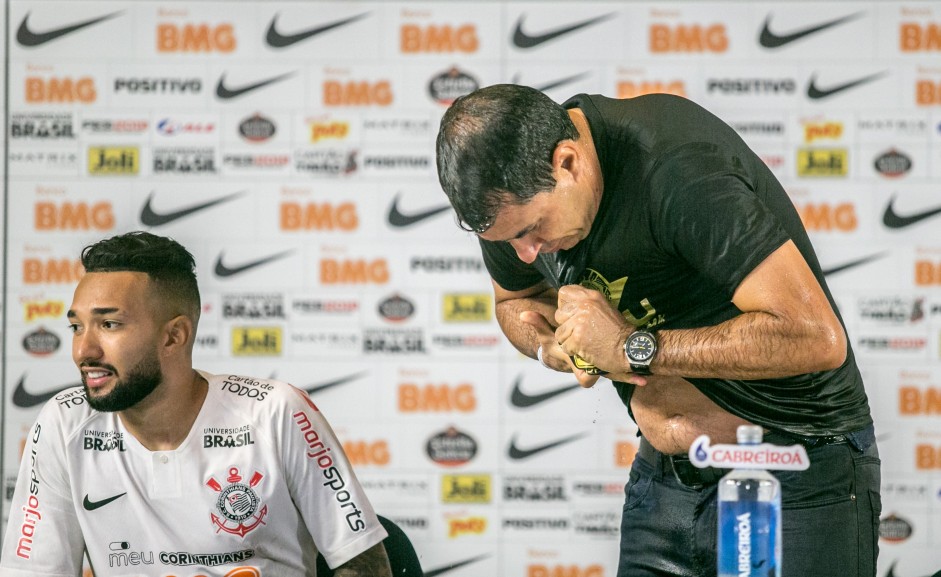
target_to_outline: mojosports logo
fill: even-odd
[[[754,445],[730,445],[724,444],[710,445],[709,435],[701,435],[695,439],[689,450],[689,458],[694,465],[701,468],[711,467],[724,468],[759,468],[769,470],[806,470],[810,465],[808,456],[803,445],[781,446],[765,443]]]

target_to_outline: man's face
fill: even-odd
[[[478,236],[489,241],[508,241],[523,262],[533,263],[539,253],[551,253],[569,249],[588,236],[596,211],[591,202],[591,196],[574,187],[559,183],[553,191],[536,194],[528,203],[521,205],[507,203],[499,210],[493,225]]]
[[[150,279],[145,273],[131,272],[98,272],[85,274],[76,288],[68,317],[73,334],[72,357],[79,369],[89,405],[99,411],[121,411],[134,406],[150,394],[162,381],[162,373],[158,351],[164,324],[159,319],[162,309],[155,300]]]

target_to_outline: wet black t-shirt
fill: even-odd
[[[739,284],[754,268],[790,238],[798,247],[836,310],[810,242],[793,204],[773,174],[729,126],[690,100],[661,94],[622,99],[580,94],[565,102],[565,108],[580,108],[587,118],[603,172],[604,187],[600,208],[588,236],[571,250],[540,256],[532,266],[522,262],[508,243],[480,241],[486,266],[493,279],[506,290],[523,290],[546,279],[553,285],[580,284],[602,291],[632,325],[652,330],[710,327],[742,313],[730,300]],[[867,397],[849,342],[846,361],[838,369],[783,378],[758,380],[687,379],[719,406],[754,423],[807,436],[832,435],[855,431],[872,423]],[[634,386],[616,381],[615,386],[628,408]]]

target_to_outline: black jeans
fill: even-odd
[[[782,483],[782,577],[874,577],[878,552],[878,530],[881,511],[880,486],[881,482],[880,461],[872,427],[849,436],[849,441],[807,448],[811,466],[806,471],[771,471]],[[618,577],[712,577],[716,575],[716,542],[717,538],[716,483],[711,483],[699,489],[691,489],[679,483],[673,475],[666,457],[657,452],[657,464],[638,458],[634,461],[627,486],[622,520]]]

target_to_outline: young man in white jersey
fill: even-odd
[[[192,368],[192,350],[201,308],[192,255],[174,240],[144,232],[134,232],[103,240],[84,249],[82,259],[86,272],[77,287],[67,316],[73,335],[72,354],[84,384],[47,402],[27,439],[3,546],[0,573],[5,577],[44,575],[79,577],[85,551],[96,576],[141,575],[153,576],[314,577],[318,551],[339,577],[392,576],[382,541],[386,535],[326,419],[303,392],[286,383],[244,376],[211,374]]]

